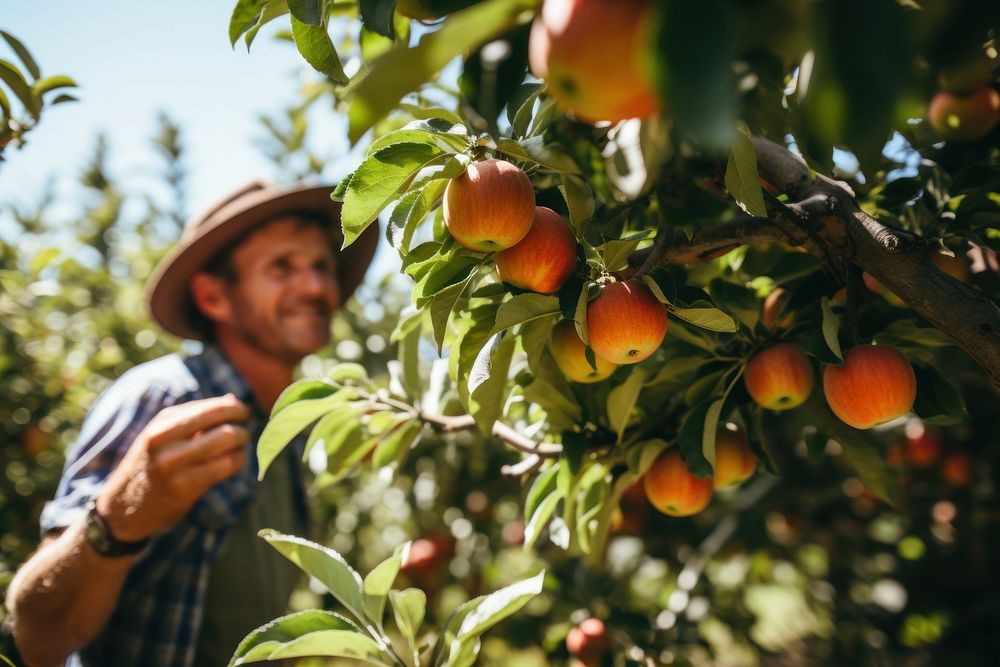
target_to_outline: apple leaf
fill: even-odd
[[[459,153],[468,149],[472,143],[468,135],[468,131],[464,124],[454,123],[450,120],[434,117],[424,120],[416,120],[397,130],[387,133],[374,140],[366,153],[372,154],[385,147],[400,143],[421,143],[435,146],[445,152]]]
[[[589,282],[585,282],[582,287],[576,307],[574,321],[576,332],[583,342],[589,346],[589,336],[587,324],[587,311],[588,305],[591,299],[591,288],[593,284]],[[599,292],[595,289],[594,294],[595,299]]]
[[[430,316],[435,343],[439,352],[443,349],[443,345],[448,322],[458,300],[478,276],[478,270],[475,269],[463,280],[438,291],[430,300]]]
[[[318,398],[304,398],[310,387],[318,393],[318,389],[314,384],[296,389],[302,393],[268,421],[258,441],[257,454],[259,471],[258,478],[262,479],[270,465],[291,440],[311,424],[339,405],[356,398],[356,392],[350,389],[343,389],[331,395]]]
[[[362,23],[368,29],[388,39],[394,39],[395,35],[394,26],[395,0],[359,0],[359,6]]]
[[[358,76],[345,93],[350,102],[348,111],[349,137],[353,144],[370,128],[394,108],[403,96],[416,90],[456,57],[468,52],[496,36],[529,21],[540,0],[488,0],[449,15],[437,30],[425,34],[413,49],[401,43],[374,60],[367,71]]]
[[[425,617],[427,598],[425,592],[416,588],[408,588],[400,591],[394,590],[389,591],[389,597],[397,627],[410,642],[414,641]]]
[[[39,79],[41,75],[39,67],[27,48],[15,37],[6,31],[0,30],[0,35],[17,55],[33,79]]]
[[[937,425],[951,425],[967,422],[970,417],[961,394],[955,386],[941,373],[931,366],[919,364],[913,364],[917,387],[917,395],[914,403],[913,410],[924,422]]]
[[[676,298],[676,285],[668,270],[658,267],[650,272],[642,276],[642,280],[650,289],[654,296],[662,303],[669,306]]]
[[[610,426],[617,434],[616,444],[620,445],[623,439],[624,433],[647,376],[641,368],[634,368],[625,382],[610,391],[607,400],[607,413]]]
[[[323,24],[324,19],[323,0],[286,0],[291,14],[294,18],[304,23],[314,26],[319,26]]]
[[[322,583],[337,600],[359,620],[365,618],[363,602],[363,582],[361,577],[347,562],[342,555],[334,550],[296,536],[284,534],[272,529],[262,529],[258,534],[299,568]]]
[[[347,83],[348,79],[326,27],[322,25],[314,25],[301,21],[292,15],[291,19],[292,35],[297,48],[307,63],[336,83],[341,84]]]
[[[679,318],[699,327],[713,331],[728,333],[736,332],[738,328],[736,321],[729,315],[716,307],[704,307],[682,308],[671,306],[669,312]]]
[[[831,418],[831,436],[840,443],[845,455],[857,472],[863,482],[877,497],[894,506],[901,492],[901,485],[897,470],[888,465],[876,446],[867,440],[862,433]]]
[[[513,614],[542,591],[545,574],[544,570],[533,577],[500,589],[481,598],[465,615],[451,644],[448,664],[453,665],[458,656],[462,654],[465,646],[471,646],[484,632],[497,623]]]
[[[269,4],[269,0],[238,0],[230,16],[229,35],[231,46],[234,46],[239,37],[249,30],[257,23],[263,8],[267,4]]]
[[[334,630],[355,633],[359,631],[349,620],[334,612],[316,609],[310,609],[297,612],[272,620],[249,633],[239,644],[229,664],[230,667],[256,661],[270,659],[272,653],[285,650],[287,646],[304,637],[320,632]]]
[[[411,241],[416,229],[438,205],[448,182],[442,179],[431,181],[419,189],[409,190],[395,206],[389,220],[386,230],[386,235],[391,245],[399,251],[400,255],[404,257],[408,254]]]
[[[346,188],[341,216],[345,248],[357,239],[385,207],[397,198],[400,193],[422,169],[437,162],[445,153],[441,148],[423,143],[404,142],[387,146],[367,156],[351,177]]]
[[[488,344],[481,350],[469,375],[468,385],[469,395],[469,410],[481,432],[487,436],[491,435],[493,426],[502,412],[509,370],[517,337],[499,332],[493,336]]]
[[[822,318],[822,330],[823,336],[831,352],[842,362],[843,356],[839,340],[840,316],[834,313],[831,306],[828,298],[824,296],[821,300]]]
[[[725,176],[725,184],[741,209],[751,215],[758,217],[767,217],[757,168],[756,155],[751,139],[750,130],[744,123],[740,122],[731,149]]]
[[[410,547],[411,542],[405,542],[394,549],[393,554],[372,569],[363,581],[363,603],[367,618],[381,628],[385,605],[390,591],[400,569],[402,563],[405,559]]]
[[[704,435],[708,427],[710,412],[718,419],[718,412],[721,408],[713,408],[720,399],[714,395],[696,405],[687,413],[678,436],[677,444],[680,451],[690,472],[699,477],[707,477],[712,475],[712,467],[704,453]]]
[[[563,173],[561,177],[563,183],[558,187],[567,204],[571,226],[578,238],[582,237],[587,222],[594,216],[595,204],[593,192],[589,185],[579,176],[569,173]]]
[[[636,477],[640,477],[645,474],[659,456],[669,445],[665,440],[658,438],[653,439],[640,442],[629,448],[626,459],[630,473]]]
[[[560,310],[558,297],[554,296],[531,293],[525,293],[514,297],[502,304],[497,312],[495,323],[492,333],[496,334],[519,324],[529,322],[542,317],[558,314]]]
[[[620,239],[612,240],[600,245],[596,248],[602,259],[605,268],[609,271],[616,271],[626,267],[629,255],[645,240],[649,238],[654,234],[654,230],[644,230]]]
[[[407,455],[417,441],[423,430],[423,424],[418,421],[411,421],[398,427],[381,437],[372,457],[372,466],[377,470],[391,465],[397,468],[402,465]]]

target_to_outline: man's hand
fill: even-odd
[[[127,541],[137,541],[158,533],[176,524],[212,486],[242,470],[245,464],[249,431],[240,424],[249,418],[249,408],[231,395],[192,401],[165,408],[146,425],[108,479],[97,501],[97,511],[108,523],[115,538]]]

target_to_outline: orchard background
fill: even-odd
[[[252,636],[240,652],[295,651],[296,638],[322,628],[336,632],[312,643],[312,653],[365,655],[374,664],[584,664],[633,665],[992,664],[1000,652],[996,477],[1000,348],[996,254],[1000,241],[1000,97],[996,91],[998,8],[987,2],[572,2],[433,0],[330,2],[241,0],[234,8],[229,39],[249,45],[265,22],[282,23],[302,56],[325,77],[303,89],[300,104],[266,121],[277,171],[287,181],[322,171],[307,147],[308,113],[346,114],[350,140],[367,146],[364,158],[337,190],[348,242],[378,218],[404,275],[374,276],[336,321],[333,349],[306,360],[303,379],[281,401],[258,452],[264,466],[296,431],[311,428],[316,541],[345,556],[384,606],[357,608],[353,574],[301,588],[292,606],[358,614],[363,632],[328,614],[306,611],[284,622],[282,636]],[[151,328],[141,309],[141,284],[186,217],[183,130],[164,117],[155,144],[163,156],[161,197],[125,189],[105,166],[106,143],[99,139],[78,188],[89,209],[80,220],[56,219],[44,192],[33,207],[10,210],[21,230],[0,247],[0,397],[3,458],[0,576],[8,578],[37,542],[37,514],[58,480],[62,452],[96,394],[127,367],[177,346]],[[548,295],[502,279],[500,254],[466,248],[442,204],[450,183],[496,158],[525,173],[536,203],[560,214],[573,239],[571,270]],[[916,396],[887,423],[860,431],[838,419],[822,378],[853,347],[899,350],[913,371]],[[723,441],[742,433],[757,469],[741,484],[714,492],[708,506],[683,519],[656,510],[692,500],[672,496],[698,482],[635,485],[661,455],[679,456],[696,478],[720,477]],[[640,330],[650,356],[583,384],[564,375],[573,335],[633,351],[632,333],[659,311],[668,319],[663,341]],[[5,68],[6,150],[12,150],[42,112],[29,87],[40,78],[16,48],[22,84]],[[766,409],[746,371],[762,351],[798,350],[764,366],[792,366],[791,410]],[[647,294],[640,316],[623,310],[604,332],[587,313],[613,284]],[[850,387],[869,407],[894,402],[906,374]],[[514,219],[507,185],[488,187],[482,214]],[[570,630],[603,621],[603,640],[588,642]],[[602,366],[593,351],[574,358],[584,376]],[[534,243],[543,254],[521,264],[544,266],[558,244]],[[125,201],[142,203],[140,215],[124,215]],[[499,590],[488,610],[475,597]],[[251,59],[279,46],[255,43]],[[6,637],[0,653],[16,658]]]

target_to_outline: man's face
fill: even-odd
[[[230,306],[226,321],[218,322],[219,333],[230,335],[261,353],[288,363],[295,363],[328,343],[330,338],[330,318],[341,302],[336,276],[336,259],[329,236],[316,226],[285,217],[277,219],[253,233],[235,249],[232,257],[236,280],[225,285],[225,293]]]

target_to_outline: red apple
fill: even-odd
[[[966,486],[972,478],[973,472],[973,461],[971,456],[964,452],[956,452],[948,455],[943,461],[941,467],[942,477],[950,484],[954,486],[961,487]]]
[[[772,329],[779,327],[786,328],[791,325],[794,320],[794,314],[790,313],[786,314],[784,312],[791,295],[789,291],[781,287],[777,287],[768,294],[763,303],[761,320],[765,327]]]
[[[983,137],[990,133],[1000,120],[1000,93],[988,85],[984,85],[968,95],[958,95],[945,90],[939,91],[931,101],[928,111],[928,120],[934,130],[945,140],[972,141]]]
[[[715,450],[714,485],[716,489],[731,487],[742,482],[748,478],[755,472],[757,465],[757,460],[749,446],[745,434],[741,431],[727,426],[719,429],[716,435]]]
[[[535,200],[533,187],[526,174],[515,165],[501,160],[491,159],[471,164],[463,175],[450,180],[445,191],[443,208],[445,222],[448,230],[458,243],[465,247],[478,252],[491,252],[511,247],[523,239],[529,232],[535,217]]]
[[[609,283],[600,288],[600,294],[587,305],[587,323],[589,343],[596,355],[616,364],[627,364],[640,362],[652,355],[662,342],[667,329],[667,315],[665,307],[656,298],[645,284],[636,280]]]
[[[599,664],[601,657],[608,651],[608,639],[605,625],[601,620],[594,618],[588,618],[570,630],[566,638],[566,647],[571,656],[580,659],[586,666]]]
[[[948,254],[941,251],[930,252],[930,258],[935,265],[941,270],[952,277],[962,282],[968,282],[970,275],[970,269],[968,264],[964,257],[957,255]]]
[[[896,294],[888,289],[879,281],[865,270],[862,275],[863,281],[866,287],[871,291],[882,296],[889,303],[897,307],[906,307],[906,303],[901,300]]]
[[[713,480],[709,478],[699,478],[690,473],[678,449],[671,449],[660,456],[649,469],[644,477],[644,486],[647,497],[652,505],[665,514],[678,517],[694,515],[707,507],[713,497]]]
[[[558,367],[566,377],[575,382],[586,383],[592,383],[600,381],[611,375],[618,366],[595,354],[595,366],[591,366],[586,357],[586,346],[579,337],[576,331],[574,322],[570,320],[562,320],[553,329],[549,349]]]
[[[813,368],[807,355],[798,345],[787,343],[780,343],[755,353],[747,363],[744,374],[745,385],[752,399],[761,406],[771,410],[779,411],[791,409],[804,403],[811,393],[814,382]]]
[[[561,216],[550,208],[536,206],[533,223],[527,235],[515,245],[496,254],[495,261],[500,278],[511,285],[543,294],[556,293],[573,273],[577,264],[575,236]]]
[[[830,365],[825,369],[823,380],[824,394],[831,409],[837,417],[849,425],[859,429],[867,429],[903,416],[911,410],[916,394],[916,379],[912,366],[897,349],[885,345],[861,345],[845,352],[843,366]]]
[[[653,85],[649,64],[651,57],[653,16],[657,3],[646,0],[546,0],[529,38],[529,60],[533,74],[547,81],[549,94],[562,106],[586,122],[617,121],[630,118],[647,116],[659,110],[659,101]]]

